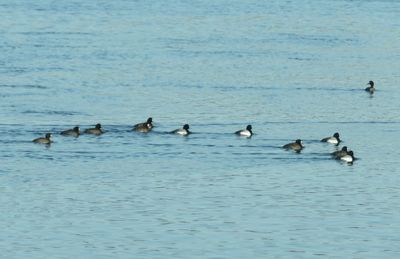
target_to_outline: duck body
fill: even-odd
[[[283,148],[288,150],[292,150],[298,153],[305,147],[302,145],[302,141],[299,139],[298,138],[295,142],[291,143],[289,143],[283,146]]]
[[[79,127],[77,126],[72,129],[69,129],[61,132],[60,134],[64,136],[68,136],[77,137],[80,135]]]
[[[368,93],[373,94],[375,90],[374,86],[374,82],[373,81],[369,81],[368,85],[370,85],[369,87],[365,88],[365,91],[370,92]]]
[[[185,136],[191,134],[191,132],[189,130],[189,125],[187,124],[185,124],[182,128],[174,130],[171,132],[172,134],[185,135]]]
[[[347,153],[348,154],[342,157],[340,157],[340,160],[345,161],[343,162],[351,163],[355,160],[353,151],[350,151]]]
[[[150,118],[148,118],[146,122],[135,124],[137,125],[134,125],[132,130],[135,131],[139,132],[146,133],[151,131],[153,127],[152,120],[151,116]]]
[[[240,130],[235,132],[236,135],[247,137],[251,137],[253,134],[252,130],[252,126],[251,125],[247,125],[246,129]]]
[[[343,146],[345,147],[342,147],[342,149],[331,153],[331,156],[335,158],[336,159],[340,159],[342,157],[346,156],[348,151],[347,148],[347,146]]]
[[[90,128],[85,130],[84,133],[87,134],[100,135],[104,133],[104,130],[103,132],[102,127],[100,123],[99,123],[97,124],[96,124],[94,128]]]
[[[52,134],[48,133],[44,136],[46,137],[37,138],[33,140],[34,143],[47,144],[48,144],[52,143],[51,136],[51,135]]]
[[[320,141],[323,142],[334,144],[337,145],[341,142],[339,135],[340,134],[336,132],[333,136],[324,138]]]

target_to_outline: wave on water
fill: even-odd
[[[41,85],[28,84],[24,85],[12,85],[2,84],[1,86],[0,84],[0,88],[15,88],[32,89],[48,89],[48,87]]]
[[[69,116],[78,115],[82,115],[84,114],[80,112],[66,111],[41,111],[31,110],[27,110],[22,112],[24,114],[36,114],[53,115],[64,115]]]

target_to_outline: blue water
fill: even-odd
[[[17,0],[0,2],[0,159],[0,257],[5,258],[350,258],[400,258],[400,148],[400,74],[400,1],[341,1],[335,0],[279,1],[125,1],[40,1]],[[318,141],[339,131],[345,144],[354,151],[358,160],[352,165],[337,162],[328,156],[336,147]],[[78,125],[84,129],[101,122],[106,133],[100,137],[83,135],[76,139],[60,136],[58,132]],[[140,134],[130,131],[133,124],[146,120],[151,115],[156,126],[150,134]],[[285,151],[281,146],[298,138],[302,138],[306,147],[301,154]],[[164,133],[179,127],[188,122],[194,134],[187,138]],[[49,147],[30,142],[48,132],[54,132],[54,143]],[[252,123],[255,135],[250,139],[236,137],[231,133],[243,128]],[[372,96],[363,91],[368,80],[374,80],[378,91]]]

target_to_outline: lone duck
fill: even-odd
[[[240,136],[251,137],[253,134],[252,130],[252,126],[251,125],[247,125],[246,129],[240,130],[235,132],[235,134]]]
[[[322,142],[325,142],[337,145],[341,142],[339,135],[339,133],[337,132],[332,135],[334,136],[324,138],[320,141]]]
[[[80,135],[80,131],[78,126],[74,127],[74,128],[63,131],[60,133],[61,135],[66,136],[78,137]]]
[[[102,127],[100,123],[99,123],[97,124],[96,124],[94,128],[90,128],[85,130],[84,132],[85,134],[89,134],[100,135],[104,133],[102,129]]]
[[[33,142],[36,143],[44,144],[48,144],[52,143],[51,136],[52,136],[51,133],[47,133],[43,139],[43,137],[34,139]]]
[[[182,128],[174,130],[170,133],[174,134],[183,135],[188,135],[192,133],[189,130],[189,126],[188,124],[184,124]]]
[[[146,122],[140,123],[137,124],[133,126],[133,131],[141,132],[145,133],[150,132],[153,127],[152,120],[151,116],[150,118],[148,118]]]
[[[299,139],[298,138],[295,142],[289,143],[283,146],[283,148],[289,150],[289,149],[294,151],[298,153],[305,147],[302,145],[302,141]]]
[[[348,152],[347,146],[343,146],[342,149],[331,153],[332,154],[330,155],[336,159],[340,159],[340,158],[345,156],[349,153]]]
[[[369,87],[365,88],[365,91],[370,92],[368,93],[373,94],[375,90],[374,86],[374,82],[372,81],[368,81],[370,82],[366,85],[370,85]]]

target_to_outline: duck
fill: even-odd
[[[330,155],[336,159],[340,159],[340,158],[345,156],[349,153],[348,152],[347,146],[343,146],[342,149],[331,153],[332,154]]]
[[[66,136],[78,137],[80,135],[80,131],[78,126],[74,127],[74,128],[63,131],[60,133],[61,135]]]
[[[334,136],[324,138],[320,141],[322,142],[325,142],[337,145],[341,142],[339,135],[339,133],[337,132],[332,135]]]
[[[85,134],[89,134],[100,135],[104,133],[104,130],[103,132],[102,127],[100,123],[97,123],[94,128],[90,128],[85,130],[84,132]]]
[[[364,91],[370,92],[368,93],[373,94],[375,90],[374,86],[374,82],[372,81],[370,81],[366,84],[371,86],[368,87],[364,89],[366,90]]]
[[[49,144],[52,143],[51,137],[52,135],[51,133],[47,133],[46,132],[45,137],[37,138],[33,140],[31,140],[35,143],[45,144]]]
[[[298,138],[295,142],[289,143],[283,146],[283,148],[289,150],[289,149],[294,151],[298,153],[304,148],[304,147],[301,140],[299,139]]]
[[[352,163],[355,160],[353,151],[348,151],[347,154],[339,159],[348,163]]]
[[[182,128],[174,130],[170,133],[174,134],[183,135],[188,135],[192,133],[189,130],[189,126],[188,124],[184,124]]]
[[[240,136],[251,137],[253,134],[252,130],[252,126],[251,125],[247,125],[246,129],[240,130],[235,132],[235,134]]]
[[[132,130],[134,131],[146,133],[150,131],[151,131],[152,127],[153,129],[152,119],[153,118],[149,117],[146,122],[135,124],[137,125],[134,125]]]

